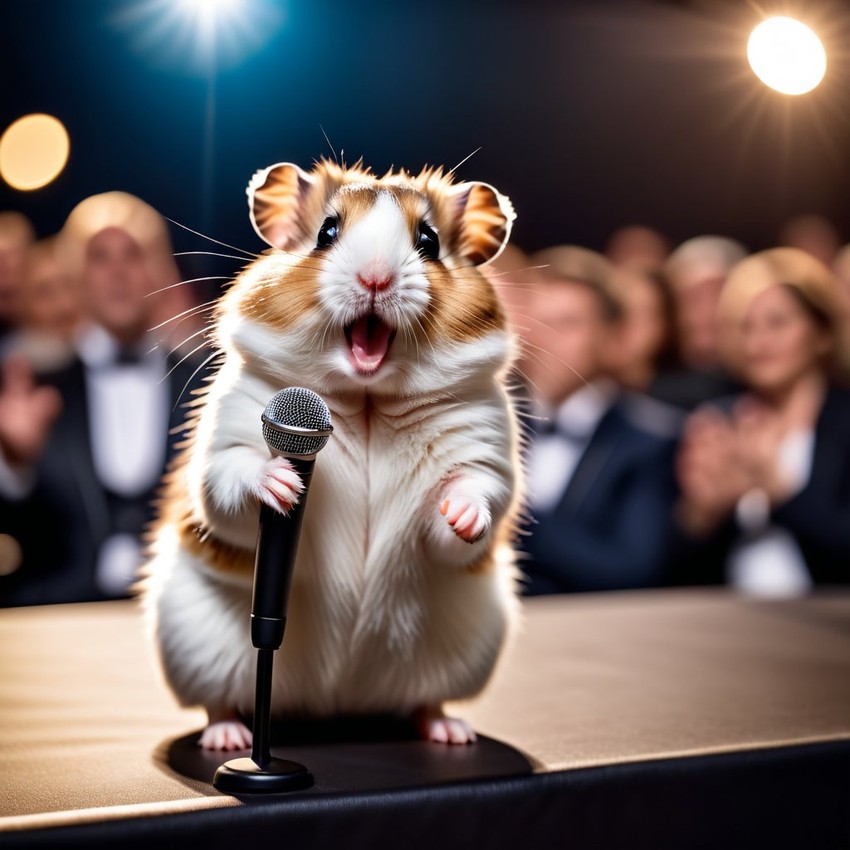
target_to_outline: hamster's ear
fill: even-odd
[[[495,259],[501,253],[508,241],[516,213],[510,200],[489,184],[478,182],[464,182],[451,187],[449,192],[458,220],[457,252],[473,265],[482,265]]]
[[[305,232],[302,211],[305,198],[316,183],[316,178],[291,163],[278,163],[255,173],[248,185],[247,192],[251,222],[258,235],[271,246],[288,251],[305,238]]]

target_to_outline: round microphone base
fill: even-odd
[[[272,757],[263,769],[250,758],[233,759],[221,765],[216,771],[213,781],[214,787],[222,791],[235,794],[274,793],[302,790],[313,786],[314,779],[311,773],[302,765],[295,762]]]

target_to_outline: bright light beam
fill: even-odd
[[[801,22],[789,17],[774,17],[761,22],[751,33],[747,47],[748,60],[755,74],[768,86],[784,94],[799,95],[809,92],[820,83],[826,72],[826,54],[823,45],[818,37],[811,29]]]
[[[206,75],[238,65],[251,54],[263,48],[273,36],[283,17],[281,6],[271,0],[135,0],[120,11],[113,19],[115,25],[127,33],[132,47],[157,64],[177,66],[191,72]]]

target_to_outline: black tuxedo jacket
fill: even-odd
[[[85,368],[77,359],[67,368],[42,380],[58,388],[64,405],[36,468],[36,483],[33,492],[23,501],[0,500],[0,532],[14,536],[23,550],[23,560],[19,569],[7,576],[0,577],[0,605],[11,606],[100,600],[107,597],[94,580],[98,549],[110,535],[120,532],[140,535],[153,517],[153,503],[159,484],[134,499],[121,498],[107,492],[96,473],[92,454]],[[163,441],[167,441],[166,466],[182,436],[180,427],[185,419],[185,404],[192,398],[191,390],[201,385],[202,369],[193,375],[201,362],[191,357],[181,364],[168,363],[173,370],[168,376],[171,400],[170,430],[162,434]]]
[[[635,404],[657,404],[623,395],[602,418],[557,506],[548,514],[533,515],[521,538],[521,566],[527,576],[526,591],[528,595],[650,587],[666,583],[675,496],[674,454],[680,421],[678,415],[664,409],[665,426],[649,428],[640,423]]]

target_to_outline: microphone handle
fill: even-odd
[[[283,641],[290,590],[301,527],[316,456],[308,458],[285,455],[298,473],[304,486],[298,503],[285,515],[265,505],[261,505],[254,574],[251,622],[251,635],[254,648],[277,650]]]

